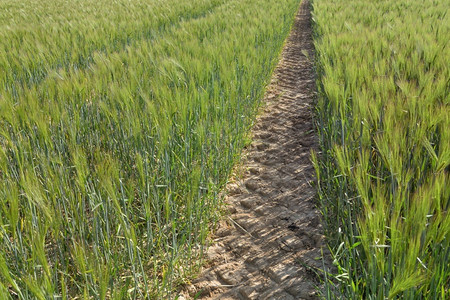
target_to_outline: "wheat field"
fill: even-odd
[[[317,154],[315,160],[319,183],[319,194],[337,273],[330,277],[327,297],[355,299],[448,299],[450,274],[450,217],[448,213],[450,193],[450,95],[449,44],[450,36],[449,7],[446,1],[419,1],[315,0],[313,5],[315,24],[319,97],[316,109],[321,152]]]
[[[22,1],[0,0],[0,299],[144,299],[167,298],[173,288],[184,281],[198,268],[205,240],[220,212],[220,190],[247,139],[248,130],[293,19],[299,1],[176,0]]]

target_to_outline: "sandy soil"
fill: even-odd
[[[227,186],[226,202],[229,206],[230,214],[219,226],[207,255],[207,264],[200,276],[189,286],[185,288],[184,297],[190,299],[196,298],[201,299],[311,299],[317,297],[316,287],[318,283],[317,278],[309,267],[322,268],[321,249],[324,245],[319,213],[315,206],[315,191],[311,184],[314,179],[314,171],[310,158],[310,150],[317,147],[312,120],[312,107],[315,96],[315,82],[312,62],[313,52],[309,1],[304,0],[297,15],[290,35],[284,48],[281,59],[265,96],[266,107],[258,118],[253,130],[253,142],[246,152],[246,157],[241,168],[243,174]]]

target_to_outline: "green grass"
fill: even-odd
[[[23,1],[0,0],[0,149],[0,299],[122,299],[167,298],[175,286],[196,271],[210,225],[218,216],[220,201],[219,193],[244,144],[246,136],[300,1],[203,0]]]
[[[450,183],[450,92],[449,50],[450,32],[449,7],[445,0],[429,0],[423,1],[313,0],[314,23],[319,95],[317,107],[317,121],[321,150],[314,159],[319,181],[319,194],[337,274],[328,278],[327,298],[365,299],[448,299],[450,295],[450,217],[449,213]]]

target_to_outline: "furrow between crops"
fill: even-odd
[[[246,151],[243,165],[236,170],[236,176],[227,186],[226,203],[231,214],[220,224],[207,253],[208,257],[206,266],[199,278],[195,279],[192,285],[184,287],[183,297],[201,299],[311,299],[317,297],[315,286],[320,284],[314,272],[323,267],[323,261],[316,259],[321,257],[321,247],[324,245],[319,212],[315,207],[315,189],[310,185],[314,177],[314,170],[310,158],[310,151],[317,148],[317,140],[313,129],[312,114],[313,104],[316,92],[313,65],[314,55],[310,23],[309,1],[303,1],[275,72],[264,98],[266,106],[253,129],[253,141]]]

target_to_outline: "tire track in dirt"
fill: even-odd
[[[314,170],[310,158],[310,150],[317,147],[312,120],[312,107],[315,96],[315,80],[312,59],[314,53],[311,29],[311,18],[308,0],[303,0],[290,35],[283,50],[281,59],[266,93],[264,100],[267,106],[258,118],[253,130],[253,142],[247,151],[243,167],[245,172],[238,181],[228,184],[226,202],[231,213],[228,219],[220,223],[213,242],[207,253],[209,263],[200,276],[185,291],[185,298],[212,299],[311,299],[317,296],[315,287],[318,283],[314,274],[304,265],[322,268],[322,261],[315,258],[320,257],[323,238],[320,222],[320,213],[315,207],[315,189],[310,185],[314,177]]]

